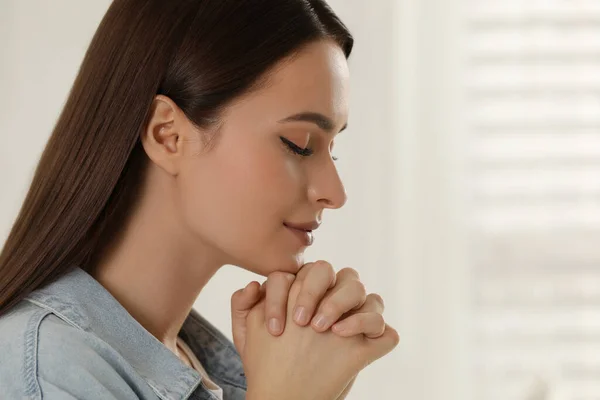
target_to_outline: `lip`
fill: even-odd
[[[284,225],[291,228],[304,231],[313,231],[319,228],[319,227],[321,223],[318,221],[309,221],[311,222],[299,223],[292,223],[284,222]]]
[[[308,230],[298,229],[290,226],[286,224],[283,225],[300,240],[303,245],[308,246],[312,245],[314,241],[314,238],[312,230]]]

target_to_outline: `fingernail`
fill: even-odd
[[[279,333],[281,329],[281,325],[278,319],[274,318],[273,318],[269,320],[269,325],[271,332],[275,333]]]
[[[307,321],[306,311],[305,307],[297,307],[294,315],[294,319],[297,323],[302,324],[303,324],[307,323],[306,319]]]
[[[334,326],[333,324],[332,330],[339,333],[344,333],[346,330],[347,332],[347,326],[343,324],[335,324]]]
[[[326,326],[327,322],[327,318],[323,315],[317,315],[319,316],[315,317],[314,324],[317,328],[322,329]]]

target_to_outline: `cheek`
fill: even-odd
[[[277,243],[283,233],[282,223],[292,215],[297,204],[302,185],[302,175],[298,161],[287,155],[265,150],[235,149],[231,145],[228,151],[213,149],[215,153],[205,158],[196,160],[180,176],[180,197],[183,219],[190,229],[204,241],[226,253],[241,264],[245,264],[256,273],[259,265],[270,264],[269,257],[274,257],[272,261],[281,263],[281,255],[276,254],[281,245]]]

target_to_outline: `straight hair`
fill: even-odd
[[[31,292],[61,277],[76,265],[90,272],[98,259],[118,238],[141,195],[142,184],[149,160],[141,145],[140,136],[147,125],[154,97],[158,94],[169,96],[197,128],[208,128],[217,123],[225,107],[238,97],[259,87],[275,64],[296,54],[309,43],[325,39],[334,40],[349,58],[354,41],[349,31],[324,0],[114,0],[104,16],[91,41],[66,101],[42,154],[23,203],[0,253],[0,316]]]

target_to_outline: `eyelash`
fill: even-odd
[[[283,137],[280,137],[282,141],[286,146],[293,154],[298,155],[303,157],[307,157],[313,154],[315,152],[310,148],[302,148],[296,145],[292,142]],[[334,156],[333,155],[332,159],[337,162],[338,158]]]

